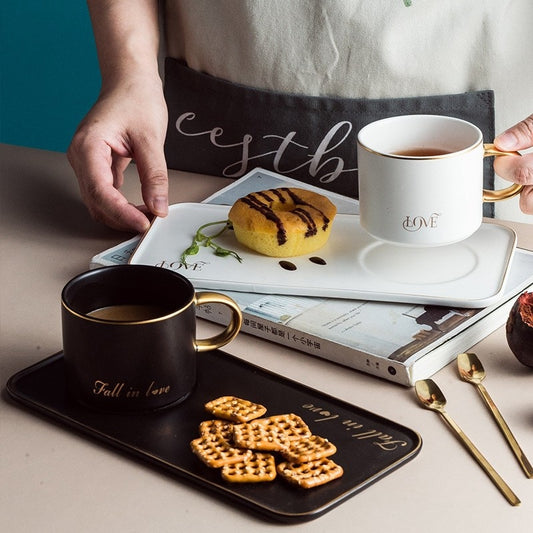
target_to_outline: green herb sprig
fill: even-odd
[[[187,256],[198,254],[200,246],[212,248],[214,250],[214,254],[221,257],[232,256],[240,262],[242,262],[242,259],[235,251],[224,248],[216,244],[213,239],[220,237],[223,233],[232,228],[232,223],[229,220],[221,221],[207,223],[199,227],[194,236],[191,245],[180,255],[180,262],[185,265]],[[210,236],[205,234],[203,230],[208,227],[214,226],[224,224],[222,229],[215,234]]]

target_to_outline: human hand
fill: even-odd
[[[77,129],[67,153],[69,161],[78,179],[82,198],[92,217],[115,229],[142,232],[149,227],[149,215],[165,216],[168,211],[168,177],[163,148],[167,124],[167,111],[160,81],[142,79],[130,82],[126,85],[114,87],[103,93]],[[140,181],[144,205],[136,207],[129,203],[120,191],[124,178],[124,172],[131,160],[135,159]]]
[[[525,186],[520,194],[520,207],[523,212],[529,214],[533,214],[533,153],[526,154],[521,157],[499,157],[495,158],[494,165],[495,172],[503,178]],[[527,149],[533,147],[533,114],[507,130],[495,138],[494,143],[497,148],[504,151],[514,151]]]

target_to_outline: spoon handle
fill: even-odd
[[[456,434],[459,438],[461,442],[474,458],[511,505],[516,506],[520,504],[520,500],[517,496],[485,458],[463,431],[449,415],[444,410],[440,410],[439,412],[445,421]]]
[[[517,441],[503,417],[501,413],[495,404],[485,387],[481,383],[477,384],[477,388],[482,398],[494,417],[499,427],[520,464],[525,473],[528,478],[533,478],[533,468]]]

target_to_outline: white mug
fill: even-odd
[[[357,143],[360,214],[360,225],[371,235],[380,240],[407,246],[441,246],[464,240],[478,229],[482,221],[482,207],[484,201],[494,201],[509,198],[519,193],[522,187],[515,184],[498,191],[483,190],[483,158],[492,155],[520,155],[516,152],[500,152],[492,145],[483,143],[482,132],[474,124],[452,117],[433,115],[403,115],[384,119],[369,124],[360,130]]]

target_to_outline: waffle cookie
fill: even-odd
[[[232,396],[222,396],[205,404],[205,409],[213,415],[220,418],[233,422],[240,423],[247,422],[261,416],[266,413],[266,408],[259,404],[246,400]]]
[[[274,480],[276,476],[276,468],[275,459],[272,454],[264,453],[254,453],[245,461],[227,465],[221,468],[221,474],[222,478],[229,482],[238,483],[249,483],[268,482]]]
[[[340,477],[343,475],[343,469],[331,460],[327,458],[322,458],[314,461],[303,463],[282,462],[277,465],[277,471],[280,476],[288,482],[303,488],[308,489],[322,485]]]
[[[288,439],[291,441],[309,437],[313,434],[307,425],[300,416],[290,413],[291,414],[274,415],[267,418],[259,419],[255,420],[254,423],[263,424],[272,428],[275,428],[276,432],[282,432],[287,435]]]
[[[207,437],[215,437],[219,436],[223,438],[228,444],[232,444],[233,428],[234,424],[228,421],[215,419],[213,420],[207,420],[202,422],[199,427],[200,436]]]
[[[282,451],[281,454],[286,460],[292,463],[304,463],[314,461],[335,454],[337,450],[334,444],[330,442],[326,439],[317,435],[312,435],[310,437],[292,441],[288,449]]]
[[[233,443],[237,446],[254,450],[267,451],[280,451],[288,449],[290,442],[288,435],[274,425],[269,423],[264,423],[263,419],[235,425],[233,429]]]
[[[192,451],[197,455],[203,463],[212,468],[219,468],[229,464],[245,461],[252,456],[252,451],[245,449],[233,447],[228,444],[221,436],[214,436],[212,437],[201,437],[194,440],[190,443]]]

